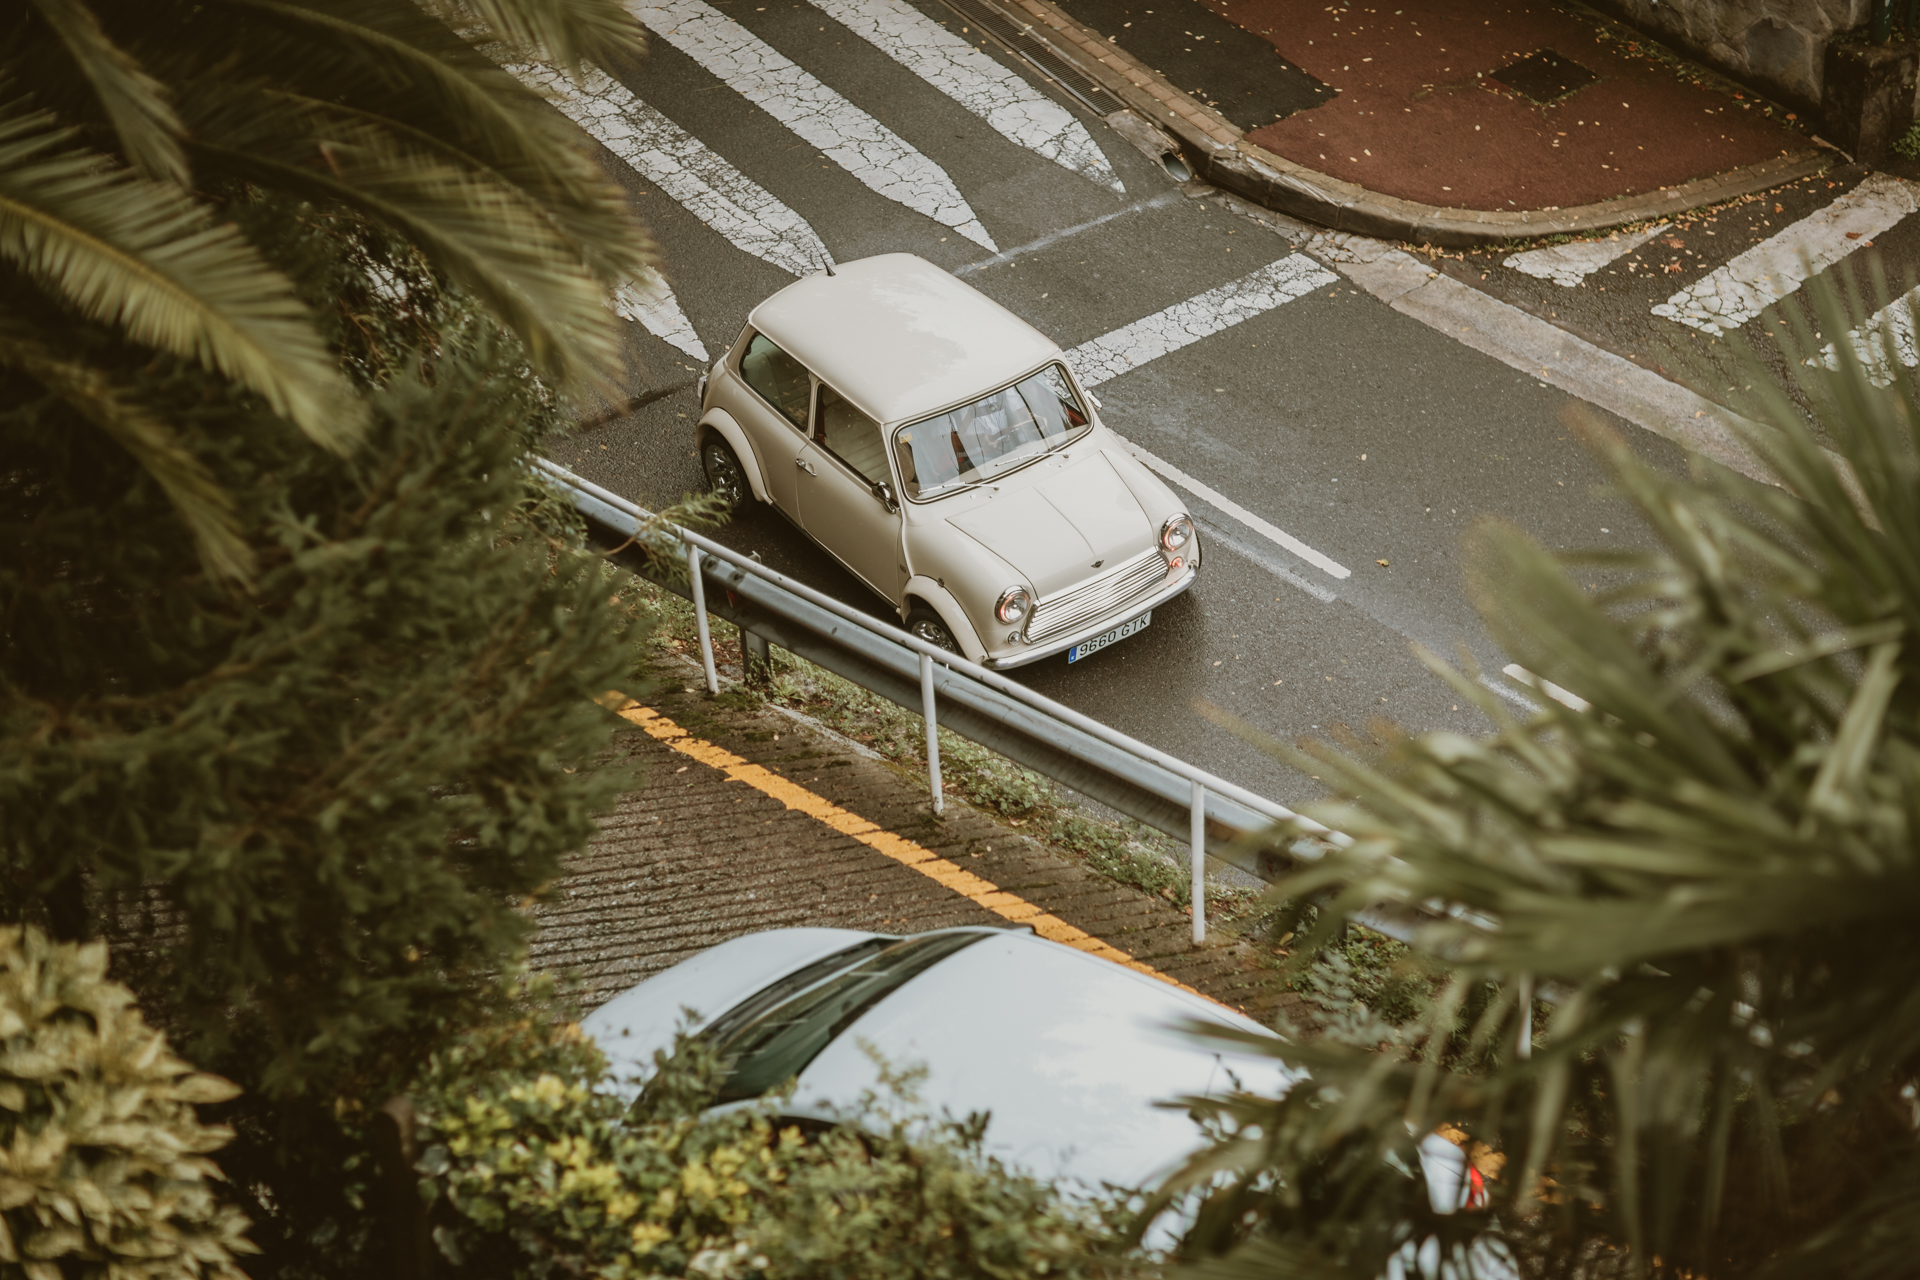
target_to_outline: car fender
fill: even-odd
[[[732,448],[744,468],[753,497],[762,502],[771,502],[770,496],[761,471],[758,458],[748,442],[747,436],[730,414],[720,409],[712,409],[700,419],[697,438],[702,447],[707,433],[719,434]]]
[[[903,590],[903,600],[919,599],[938,614],[960,647],[964,656],[975,663],[981,663],[987,656],[987,652],[971,622],[952,594],[935,579],[924,575],[917,575],[909,579]]]

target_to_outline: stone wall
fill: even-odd
[[[1825,49],[1835,34],[1866,25],[1871,0],[1601,0],[1599,5],[1702,62],[1794,105],[1815,111],[1823,101]]]

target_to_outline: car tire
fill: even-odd
[[[730,510],[739,510],[755,501],[744,467],[731,445],[717,433],[710,433],[701,448],[701,461],[710,492],[726,501]]]
[[[956,640],[940,615],[927,605],[916,603],[908,612],[904,629],[915,637],[960,656],[964,656]]]

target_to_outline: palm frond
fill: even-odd
[[[118,139],[121,153],[134,171],[147,179],[185,185],[189,179],[185,156],[180,144],[183,128],[164,86],[107,36],[92,9],[80,0],[29,0],[91,88]]]
[[[132,340],[214,369],[253,391],[315,441],[340,449],[354,437],[357,422],[334,363],[289,283],[231,228],[217,223],[189,195],[170,185],[145,182],[81,148],[47,114],[23,111],[18,103],[0,107],[0,256],[66,306]]]
[[[585,378],[618,366],[620,337],[616,318],[604,303],[604,289],[542,211],[508,187],[419,151],[400,148],[378,131],[340,129],[324,150],[328,169],[309,168],[290,156],[269,155],[265,138],[255,149],[233,150],[195,144],[192,154],[207,172],[257,182],[316,201],[333,202],[390,227],[409,240],[520,337],[537,369],[561,380]]]
[[[311,104],[328,103],[330,113],[391,134],[395,145],[417,147],[427,134],[434,150],[500,176],[545,208],[578,240],[578,252],[609,283],[633,278],[648,271],[652,253],[617,188],[580,145],[577,134],[542,98],[469,47],[442,23],[414,5],[395,6],[376,0],[336,0],[324,5],[301,5],[279,0],[226,0],[241,18],[229,36],[250,66],[275,68],[274,93]],[[204,84],[194,89],[191,113],[197,138],[217,146],[243,150],[264,133],[259,101]],[[304,122],[281,116],[283,126],[297,133]],[[303,127],[312,130],[319,117],[309,113]]]
[[[619,0],[435,0],[429,7],[453,29],[481,39],[495,40],[512,48],[516,54],[533,57],[576,75],[584,62],[605,64],[614,59],[639,56],[645,51],[646,31]]]
[[[1498,731],[1484,740],[1436,733],[1360,753],[1310,746],[1315,772],[1348,801],[1308,806],[1311,816],[1355,838],[1274,891],[1322,895],[1318,942],[1344,915],[1374,902],[1450,905],[1416,940],[1462,982],[1501,985],[1469,1029],[1443,1001],[1428,1016],[1423,1060],[1314,1063],[1317,1098],[1245,1106],[1245,1122],[1287,1137],[1235,1178],[1255,1209],[1292,1222],[1260,1188],[1327,1176],[1317,1151],[1352,1138],[1355,1125],[1461,1124],[1508,1154],[1510,1176],[1499,1193],[1511,1226],[1552,1257],[1621,1248],[1629,1270],[1740,1275],[1800,1241],[1836,1275],[1911,1265],[1883,1233],[1821,1231],[1912,1159],[1920,1140],[1903,1090],[1920,1086],[1920,800],[1920,391],[1914,373],[1871,372],[1843,343],[1833,371],[1799,364],[1799,397],[1766,389],[1747,441],[1781,478],[1777,488],[1710,467],[1683,478],[1651,467],[1595,423],[1582,431],[1653,536],[1646,552],[1553,554],[1508,525],[1477,525],[1468,541],[1471,595],[1494,636],[1519,663],[1588,701],[1583,712],[1544,699],[1536,715],[1518,720],[1481,698]],[[1561,993],[1529,1060],[1505,1050],[1536,1015],[1510,995],[1516,975],[1550,980]],[[1824,332],[1845,333],[1852,322],[1835,295],[1816,293]],[[1390,1207],[1364,1193],[1331,1208],[1373,1222]],[[1615,585],[1589,590],[1596,568]]]
[[[63,356],[10,323],[0,321],[0,363],[27,375],[124,448],[164,492],[178,517],[190,532],[206,572],[216,579],[245,583],[253,574],[254,558],[238,524],[230,496],[172,430],[116,386],[105,371]]]

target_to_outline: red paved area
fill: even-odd
[[[1682,82],[1670,68],[1600,35],[1593,23],[1542,3],[1488,3],[1484,0],[1385,0],[1376,7],[1330,5],[1321,0],[1204,0],[1208,7],[1272,42],[1284,57],[1340,91],[1336,100],[1253,131],[1248,140],[1282,156],[1382,194],[1443,206],[1482,209],[1566,208],[1683,183],[1808,147],[1804,138],[1753,109],[1751,94],[1738,98]],[[1599,75],[1599,81],[1545,107],[1481,77],[1545,47]]]

